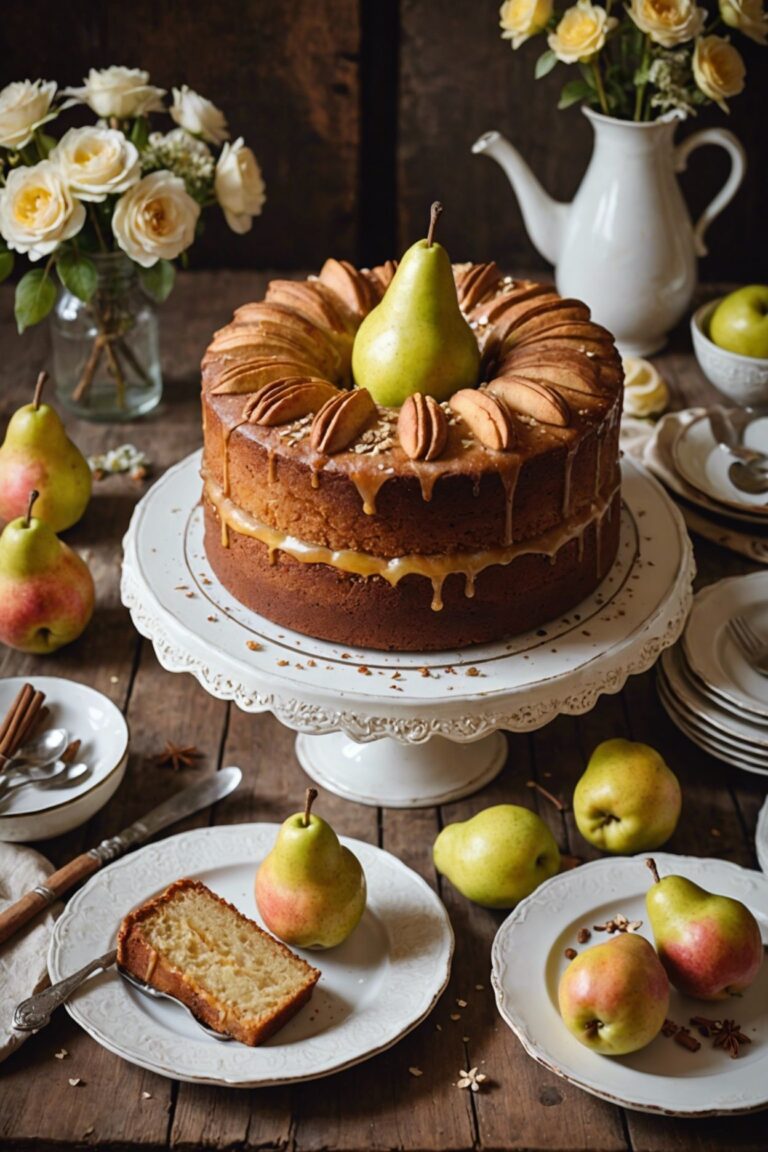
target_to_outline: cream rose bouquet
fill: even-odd
[[[558,63],[577,67],[579,75],[566,81],[558,104],[561,109],[582,101],[612,117],[637,121],[650,120],[669,112],[695,114],[696,106],[715,101],[727,113],[727,101],[744,90],[745,66],[738,49],[729,41],[731,29],[764,46],[768,38],[768,18],[763,9],[763,0],[719,0],[719,7],[712,13],[692,0],[631,0],[625,5],[608,0],[602,5],[582,0],[558,13],[553,0],[506,0],[499,9],[502,34],[515,50],[536,34],[546,35],[548,47],[537,60],[535,74],[538,79],[552,71]]]
[[[99,300],[99,281],[94,255],[121,252],[138,267],[142,288],[157,301],[163,301],[173,288],[176,259],[183,261],[201,226],[201,213],[209,207],[219,206],[233,231],[245,234],[265,203],[265,190],[258,162],[241,137],[231,144],[225,115],[212,103],[185,86],[172,90],[172,100],[165,104],[166,91],[151,85],[146,71],[115,66],[101,70],[92,69],[81,87],[58,90],[54,81],[15,82],[0,91],[0,281],[13,271],[14,253],[22,254],[35,266],[21,277],[16,288],[15,313],[19,332],[43,319],[53,308],[57,293],[55,279],[95,311],[111,373],[119,384],[122,335]],[[69,128],[58,140],[48,133],[50,123],[75,104],[86,105],[99,119],[93,126]],[[167,132],[151,131],[153,116],[168,114],[175,125]]]

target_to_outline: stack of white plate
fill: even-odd
[[[733,485],[728,472],[736,457],[716,441],[705,409],[697,408],[670,413],[661,419],[642,450],[643,463],[667,488],[679,504],[690,530],[761,563],[768,564],[768,493],[754,494],[742,492]],[[768,417],[756,417],[743,429],[743,445],[768,454]]]
[[[697,595],[681,642],[663,654],[658,669],[658,685],[661,702],[672,720],[694,743],[717,758],[751,772],[768,776],[768,678],[756,672],[726,626],[733,616],[743,616],[757,633],[768,638],[768,572],[758,572],[748,576],[729,578],[707,587]]]

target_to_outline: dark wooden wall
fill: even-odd
[[[519,148],[552,194],[567,200],[574,194],[591,152],[590,128],[577,108],[558,113],[555,103],[565,70],[536,83],[532,65],[542,46],[537,40],[514,54],[498,34],[498,0],[185,0],[38,0],[31,10],[25,0],[4,0],[0,25],[0,85],[19,78],[55,78],[63,85],[79,83],[89,67],[120,63],[148,68],[155,83],[168,88],[184,81],[225,109],[234,134],[243,134],[261,161],[267,183],[268,203],[247,238],[236,237],[211,213],[203,239],[194,250],[193,265],[244,267],[316,267],[329,253],[369,263],[398,252],[423,233],[429,201],[439,196],[447,206],[440,232],[454,259],[496,259],[510,269],[547,267],[526,238],[517,204],[501,170],[487,159],[470,155],[471,142],[484,130],[497,127]],[[731,117],[710,109],[680,128],[679,136],[711,124],[726,124],[744,143],[751,162],[746,184],[709,233],[710,255],[700,267],[703,279],[768,280],[768,130],[768,51],[738,36],[748,69],[747,91],[732,103]],[[697,152],[681,181],[694,214],[700,211],[726,176],[727,160],[717,149]]]

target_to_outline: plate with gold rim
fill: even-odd
[[[607,858],[588,863],[545,882],[516,907],[497,932],[492,951],[492,982],[501,1016],[518,1037],[528,1054],[549,1070],[592,1095],[635,1111],[690,1117],[744,1113],[768,1107],[768,963],[764,963],[755,983],[741,996],[725,1004],[695,1000],[671,990],[669,1019],[689,1029],[691,1016],[734,1017],[750,1040],[736,1060],[701,1036],[701,1048],[693,1053],[660,1033],[646,1048],[622,1057],[604,1057],[584,1047],[566,1028],[557,1009],[558,983],[567,966],[565,948],[581,949],[576,937],[583,926],[592,932],[588,947],[607,939],[594,931],[594,927],[620,914],[642,922],[639,932],[653,942],[644,902],[650,878],[642,856]],[[764,943],[768,940],[768,876],[721,860],[654,853],[660,875],[680,874],[709,890],[741,900],[757,918]]]
[[[322,973],[309,1003],[267,1042],[255,1049],[239,1043],[222,1044],[204,1034],[180,1006],[146,997],[125,983],[113,969],[90,978],[65,1006],[73,1018],[102,1046],[131,1063],[177,1080],[247,1088],[315,1079],[357,1064],[391,1047],[429,1014],[449,981],[454,938],[443,903],[424,880],[390,853],[362,841],[339,837],[359,858],[365,872],[368,890],[367,908],[359,925],[342,945],[326,951],[295,950]],[[257,866],[273,846],[279,825],[264,823],[208,827],[185,832],[146,846],[100,870],[69,901],[54,930],[47,962],[52,981],[57,981],[113,947],[121,916],[183,875],[199,879],[249,917],[260,922],[252,891]]]

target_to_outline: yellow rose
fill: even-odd
[[[218,145],[230,138],[224,114],[210,101],[183,85],[180,89],[173,88],[173,104],[169,110],[172,119],[188,132]]]
[[[172,260],[192,244],[201,206],[187,193],[183,180],[164,169],[146,176],[126,192],[117,203],[112,220],[112,229],[119,246],[132,260],[144,267],[152,267],[159,259]]]
[[[741,32],[748,37],[758,43],[764,45],[768,42],[768,15],[763,11],[762,0],[720,0],[719,6],[721,17],[725,24]]]
[[[252,150],[244,145],[243,138],[239,138],[232,144],[225,144],[216,166],[215,179],[215,193],[230,228],[241,235],[247,232],[252,228],[252,217],[260,214],[265,200],[265,187],[260,168]]]
[[[706,19],[706,11],[702,8],[698,7],[690,0],[632,0],[629,15],[640,30],[650,36],[651,40],[665,48],[670,48],[693,39],[700,34]]]
[[[693,69],[694,77],[699,88],[706,96],[718,104],[724,112],[729,112],[725,99],[737,95],[744,89],[746,69],[740,53],[725,39],[715,35],[709,35],[697,39],[693,59]]]
[[[505,0],[500,9],[500,23],[502,30],[502,38],[511,39],[513,49],[519,48],[527,39],[543,30],[551,17],[553,9],[553,0]]]
[[[607,34],[618,24],[616,18],[608,17],[605,9],[594,5],[588,0],[579,0],[575,6],[567,9],[556,28],[548,37],[548,46],[561,62],[569,64],[592,59],[604,46]]]
[[[16,168],[8,173],[6,185],[0,192],[0,233],[10,248],[28,255],[32,262],[49,254],[63,241],[69,239],[81,229],[86,217],[84,206],[73,198],[57,166],[48,160],[33,166]]]
[[[90,126],[70,129],[61,139],[50,155],[51,162],[56,163],[70,189],[80,200],[97,202],[104,201],[108,195],[123,193],[142,177],[138,150],[121,131]]]
[[[50,107],[56,91],[56,82],[38,80],[33,83],[26,80],[9,84],[0,91],[0,145],[7,148],[19,149],[24,147],[31,139],[36,128],[51,118]]]
[[[96,115],[106,119],[113,116],[119,119],[141,116],[153,111],[163,111],[162,97],[166,91],[148,84],[149,72],[115,65],[100,70],[92,68],[82,87],[64,89],[64,93],[89,106]]]

